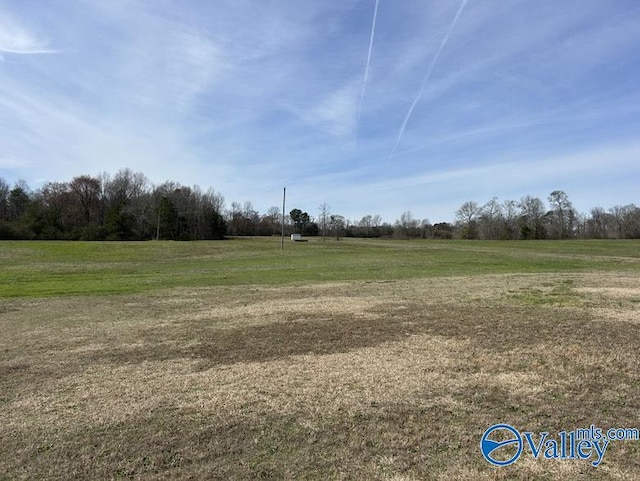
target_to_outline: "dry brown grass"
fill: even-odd
[[[636,479],[640,471],[640,442],[612,443],[598,469],[585,462],[550,462],[522,457],[512,468],[491,468],[481,457],[478,444],[486,427],[501,421],[530,431],[573,429],[595,424],[601,427],[639,427],[640,389],[637,349],[640,339],[637,278],[613,275],[495,275],[387,282],[359,282],[277,287],[218,287],[114,297],[5,301],[0,308],[3,337],[0,346],[0,474],[3,479],[180,479],[483,479]]]

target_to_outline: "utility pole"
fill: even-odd
[[[281,242],[281,250],[284,250],[284,246],[285,226],[285,211],[286,191],[286,187],[284,187],[283,194],[283,198],[282,217],[282,221]]]

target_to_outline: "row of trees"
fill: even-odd
[[[25,182],[19,181],[12,188],[0,178],[0,239],[55,239],[120,240],[169,239],[177,240],[220,239],[226,234],[226,224],[223,215],[223,196],[212,190],[204,192],[198,186],[188,187],[171,181],[154,187],[143,174],[124,169],[112,176],[106,173],[96,177],[86,175],[78,176],[67,182],[48,182],[35,192],[31,191]]]
[[[155,186],[141,173],[123,169],[112,175],[105,173],[96,177],[83,175],[66,182],[49,182],[33,192],[23,180],[11,186],[0,177],[0,239],[49,239],[128,240],[167,239],[178,240],[220,239],[225,236],[278,235],[282,228],[282,213],[278,207],[272,207],[262,215],[248,202],[234,202],[226,209],[223,196],[212,189],[204,191],[198,186],[188,187],[172,181]],[[495,240],[506,239],[631,238],[640,238],[640,208],[632,204],[609,208],[595,207],[587,214],[579,214],[564,191],[551,192],[546,202],[531,196],[501,202],[495,197],[482,206],[474,201],[465,202],[457,211],[454,223],[441,222],[433,225],[426,219],[416,218],[407,210],[393,224],[385,223],[379,215],[367,215],[355,222],[333,212],[327,203],[320,205],[317,218],[298,208],[293,208],[285,218],[286,233],[295,232],[309,236],[336,237],[381,237],[449,239],[454,238]]]
[[[470,239],[538,239],[601,238],[640,238],[640,208],[632,204],[622,206],[618,205],[606,210],[601,207],[593,207],[588,214],[581,214],[573,206],[565,192],[556,189],[548,197],[548,207],[539,197],[525,196],[519,201],[508,200],[500,203],[495,197],[483,206],[473,202],[465,202],[456,213],[456,224],[460,237]]]
[[[324,236],[325,228],[333,235],[359,237],[385,237],[408,238],[511,240],[527,239],[614,238],[621,239],[640,238],[640,208],[633,204],[613,207],[607,210],[601,207],[593,207],[588,214],[581,214],[574,208],[565,191],[555,190],[548,195],[548,205],[538,197],[526,196],[517,201],[511,199],[500,203],[496,197],[483,205],[473,201],[465,202],[456,212],[456,222],[452,224],[446,222],[431,224],[428,219],[415,218],[410,211],[405,211],[394,224],[384,223],[379,215],[367,215],[356,223],[331,214],[326,203],[320,206],[319,227]],[[292,219],[301,211],[297,209],[291,212]],[[315,230],[307,227],[310,233]],[[299,231],[305,233],[304,228]]]

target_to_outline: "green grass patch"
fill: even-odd
[[[0,258],[3,268],[0,274],[0,297],[48,297],[53,296],[123,294],[177,287],[198,287],[222,285],[308,283],[332,281],[379,279],[392,280],[444,276],[512,273],[607,271],[640,271],[640,241],[575,241],[489,242],[364,240],[346,239],[339,242],[313,239],[306,243],[286,243],[284,251],[280,249],[280,241],[274,237],[205,242],[23,242],[5,241],[0,244]]]
[[[562,306],[575,306],[579,305],[581,300],[584,296],[576,292],[573,288],[574,281],[570,279],[566,279],[552,283],[545,283],[538,287],[522,287],[518,289],[510,291],[514,299],[528,305],[537,306],[551,305]]]

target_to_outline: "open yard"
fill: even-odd
[[[0,242],[0,479],[390,479],[638,479],[640,475],[640,441],[611,442],[599,467],[586,460],[537,460],[527,451],[511,467],[493,467],[482,457],[479,443],[487,427],[504,422],[524,431],[557,433],[578,428],[640,428],[640,241],[535,241],[503,242],[334,240],[287,243],[283,252],[278,238],[186,243],[160,242],[132,243]]]

